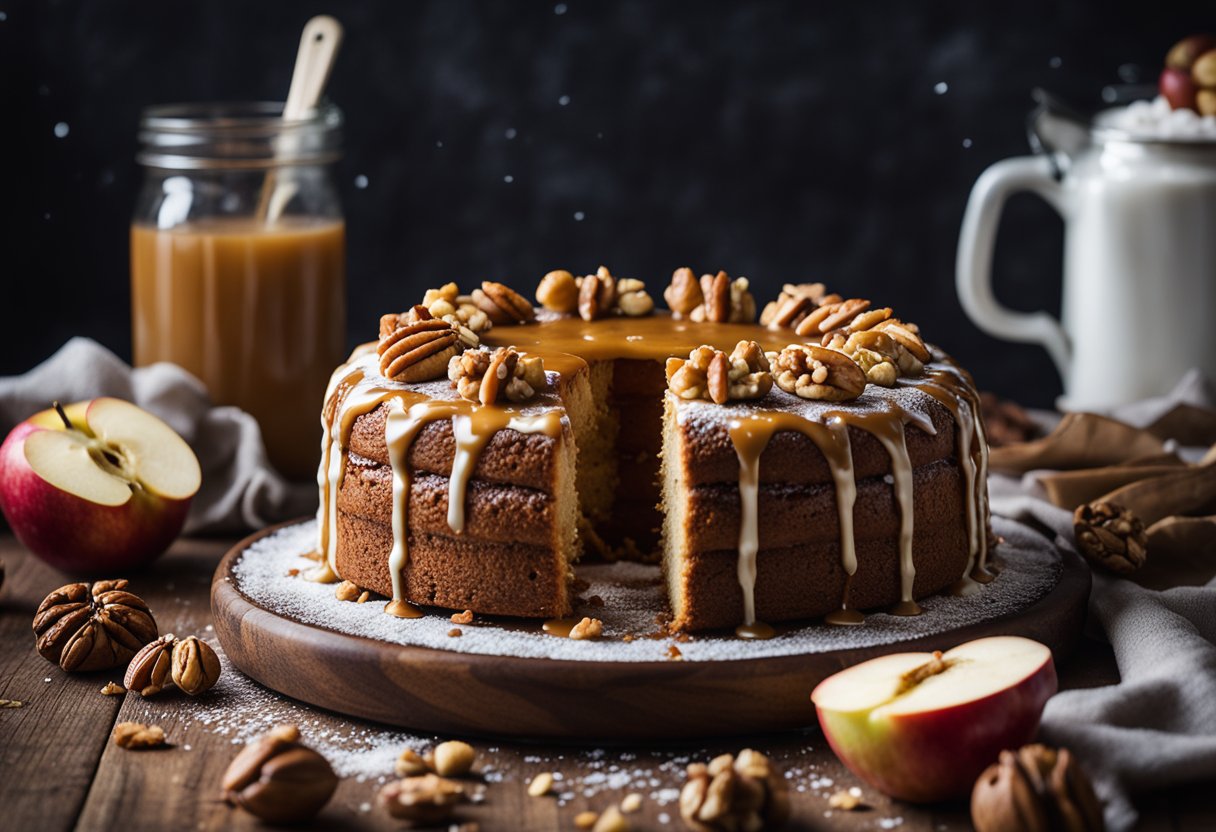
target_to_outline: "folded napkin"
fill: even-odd
[[[193,447],[202,467],[202,487],[192,504],[184,531],[189,534],[236,533],[259,529],[269,524],[315,512],[318,496],[315,485],[288,482],[270,466],[256,419],[236,407],[212,406],[203,383],[181,368],[165,362],[134,370],[94,340],[78,337],[70,340],[46,361],[21,376],[0,377],[0,438],[29,416],[48,407],[54,399],[66,403],[102,396],[113,396],[131,401],[166,421]]]
[[[1175,531],[1190,530],[1185,547],[1149,546],[1149,564],[1131,580],[1095,571],[1089,610],[1091,628],[1100,630],[1112,645],[1122,681],[1112,686],[1066,691],[1050,699],[1043,717],[1042,735],[1048,743],[1070,747],[1084,765],[1106,805],[1106,821],[1112,832],[1130,829],[1138,819],[1132,800],[1136,794],[1187,783],[1216,779],[1216,542],[1211,539],[1212,522],[1176,522]],[[1053,504],[1045,480],[1056,489],[1077,484],[1053,478],[1055,471],[1026,470],[1030,465],[1107,466],[1141,455],[1151,466],[1169,468],[1168,452],[1193,461],[1202,455],[1202,449],[1177,448],[1179,444],[1214,441],[1195,426],[1214,425],[1212,390],[1193,372],[1168,396],[1117,409],[1106,415],[1142,431],[1138,434],[1093,420],[1082,426],[1068,416],[1060,427],[1076,438],[1067,454],[1054,447],[1039,455],[1015,448],[994,455],[1022,474],[995,473],[990,480],[992,512],[1036,524],[1063,549],[1075,549],[1072,510]],[[1122,451],[1112,445],[1116,440],[1129,443]],[[1104,467],[1102,476],[1117,475]]]

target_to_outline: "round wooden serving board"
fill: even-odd
[[[211,598],[216,635],[231,662],[248,676],[284,695],[340,713],[429,733],[541,739],[653,740],[749,734],[799,729],[817,722],[809,694],[818,682],[844,667],[884,653],[946,649],[975,638],[998,634],[1027,636],[1049,645],[1059,660],[1066,657],[1082,630],[1091,574],[1075,554],[1060,552],[1062,567],[1057,585],[1047,595],[1017,612],[919,638],[876,646],[749,659],[681,661],[584,661],[477,654],[396,644],[310,625],[260,605],[243,593],[234,567],[249,546],[289,523],[253,534],[233,547],[221,561],[212,583]]]

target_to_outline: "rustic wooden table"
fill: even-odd
[[[196,701],[174,692],[147,701],[136,695],[104,697],[98,691],[109,680],[121,681],[122,671],[67,675],[36,654],[31,627],[33,613],[44,596],[67,579],[28,554],[9,535],[0,535],[0,558],[7,563],[7,579],[0,593],[0,699],[18,700],[22,707],[0,709],[0,830],[141,830],[257,828],[257,820],[225,805],[218,797],[221,777],[241,741],[285,716],[301,724],[305,739],[337,753],[349,774],[314,826],[329,829],[385,829],[402,827],[374,806],[378,785],[391,771],[391,758],[404,745],[430,741],[287,701],[224,668],[229,678]],[[644,796],[641,810],[628,816],[634,829],[683,829],[674,795],[683,782],[683,763],[750,745],[771,755],[788,773],[795,816],[790,829],[899,830],[909,832],[949,832],[971,828],[964,805],[923,808],[888,800],[845,771],[816,730],[803,735],[766,736],[683,745],[601,749],[476,742],[484,798],[457,811],[457,821],[478,823],[481,829],[573,829],[578,812],[603,810],[633,791]],[[131,589],[148,601],[162,631],[212,638],[208,591],[215,565],[232,540],[182,540],[156,565],[132,577]],[[1216,830],[1216,811],[1208,789],[1190,789],[1144,799],[1142,828],[1152,830]],[[1105,646],[1089,640],[1060,671],[1063,687],[1097,686],[1118,680],[1112,657]],[[127,751],[109,741],[114,723],[130,720],[155,723],[164,727],[170,747],[156,751]],[[861,785],[865,808],[854,812],[831,811],[827,800],[835,791]],[[526,795],[527,781],[542,770],[562,773],[553,797],[533,798]]]

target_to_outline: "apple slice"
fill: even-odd
[[[58,568],[80,573],[96,573],[129,568],[146,562],[163,552],[181,530],[191,499],[201,484],[200,464],[188,444],[160,419],[130,403],[115,398],[103,398],[40,412],[14,428],[0,448],[0,506],[18,538],[30,549]]]
[[[983,769],[997,759],[1001,750],[1020,746],[1034,737],[1045,702],[1058,688],[1050,648],[1026,638],[1003,636],[975,640],[943,653],[907,653],[887,655],[850,667],[821,682],[812,693],[820,724],[835,754],[858,776],[891,796],[918,802],[928,802],[966,795]]]

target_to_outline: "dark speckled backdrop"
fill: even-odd
[[[981,385],[1037,405],[1052,401],[1060,383],[1040,349],[996,343],[966,321],[954,296],[953,267],[959,222],[970,185],[987,164],[1026,151],[1023,122],[1032,86],[1045,85],[1084,105],[1097,106],[1103,85],[1152,78],[1173,39],[1214,23],[1201,4],[1126,2],[743,3],[689,2],[340,2],[0,0],[1,245],[0,374],[21,371],[47,355],[71,334],[89,334],[129,357],[127,227],[139,174],[133,159],[139,108],[171,101],[285,96],[300,26],[313,14],[327,10],[345,23],[347,39],[329,90],[347,115],[346,154],[339,170],[349,228],[350,341],[369,339],[381,311],[406,305],[431,284],[494,277],[528,288],[550,267],[591,270],[601,263],[659,286],[677,265],[750,276],[763,303],[786,280],[813,279],[890,304],[972,368]],[[1014,201],[998,248],[998,294],[1011,306],[1058,310],[1062,227],[1047,207],[1023,196]]]

